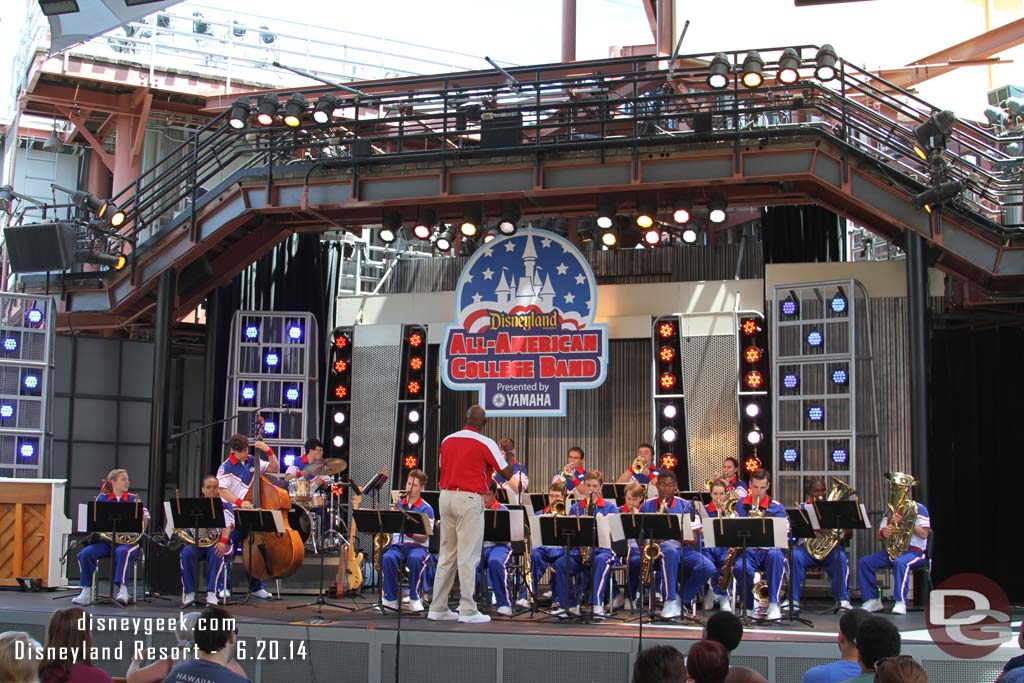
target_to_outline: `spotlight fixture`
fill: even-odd
[[[923,209],[931,214],[933,206],[940,206],[944,203],[958,196],[964,189],[964,185],[960,181],[954,180],[950,180],[939,184],[914,196],[911,201],[917,210]]]
[[[695,244],[698,238],[698,234],[697,230],[693,228],[688,226],[683,230],[682,235],[682,239],[684,243],[689,244]]]
[[[123,269],[127,264],[127,260],[125,254],[117,254],[109,253],[93,250],[80,250],[75,253],[75,259],[80,262],[106,266],[112,270],[119,271]]]
[[[781,311],[784,316],[789,317],[797,315],[799,311],[799,304],[796,298],[792,293],[787,298],[782,301],[781,306]]]
[[[813,330],[807,334],[806,340],[809,346],[814,347],[820,347],[823,342],[823,336],[821,332],[817,330]]]
[[[465,208],[463,221],[460,225],[460,232],[464,237],[471,238],[475,237],[479,231],[479,227],[482,221],[482,212],[479,206],[470,206]]]
[[[127,216],[125,211],[121,209],[116,209],[110,216],[109,222],[112,227],[117,228],[123,226],[126,220]]]
[[[516,233],[521,215],[518,205],[510,202],[503,203],[500,220],[497,226],[502,235],[512,235]]]
[[[432,233],[433,229],[437,222],[436,213],[431,208],[424,208],[420,210],[416,224],[413,229],[413,233],[416,238],[425,241],[429,239]]]
[[[248,121],[251,115],[252,107],[249,98],[243,97],[235,101],[230,110],[229,115],[228,122],[231,128],[238,130],[244,129],[248,125]]]
[[[382,226],[378,234],[382,242],[386,244],[391,244],[397,239],[398,233],[401,227],[402,220],[401,213],[397,211],[391,211],[385,213],[382,219]]]
[[[1012,116],[1021,116],[1024,111],[1024,98],[1016,97],[1010,97],[1005,100],[1004,105]]]
[[[830,307],[833,312],[837,314],[842,314],[847,311],[848,301],[845,295],[842,291],[838,291],[830,300]]]
[[[325,124],[330,122],[334,112],[338,107],[339,99],[331,93],[328,93],[320,96],[315,105],[312,116],[315,122],[319,124]]]
[[[291,127],[297,127],[301,125],[302,117],[305,113],[308,107],[308,102],[304,96],[300,93],[294,93],[287,100],[285,106],[285,113],[283,119],[286,126]]]
[[[646,245],[653,247],[661,243],[661,234],[659,230],[655,229],[650,229],[643,232],[643,240]]]
[[[990,125],[1008,126],[1009,122],[1009,115],[1003,108],[995,106],[987,106],[984,110],[984,114]]]
[[[760,444],[763,440],[763,433],[756,427],[747,433],[747,442],[752,445],[756,445]]]
[[[270,31],[268,26],[262,25],[259,27],[261,31],[260,35],[260,39],[263,44],[269,45],[274,43],[276,39],[276,35]]]
[[[921,160],[928,160],[929,155],[945,147],[946,137],[952,129],[957,119],[955,113],[950,110],[942,110],[931,115],[928,120],[913,129],[913,134],[916,142],[913,146],[914,151]]]
[[[443,228],[436,235],[434,243],[435,248],[440,252],[447,252],[451,250],[453,237],[449,228]]]
[[[709,220],[713,223],[723,223],[726,219],[726,209],[728,205],[727,201],[724,196],[720,194],[716,194],[710,198],[707,205]]]
[[[497,237],[497,232],[492,229],[485,233],[482,240],[485,245],[493,240]]]
[[[54,123],[54,126],[49,137],[45,142],[42,147],[43,150],[49,152],[60,152],[63,148],[63,144],[57,132],[56,123]]]
[[[680,225],[688,223],[690,221],[692,205],[690,201],[686,199],[679,199],[674,202],[673,209],[673,220]]]
[[[741,79],[744,86],[751,89],[760,87],[764,81],[763,70],[764,66],[764,62],[760,55],[757,51],[749,51],[744,59],[742,67],[742,75]]]
[[[601,242],[605,247],[612,248],[618,245],[618,231],[616,227],[613,226],[604,230],[603,229],[600,235]]]
[[[675,418],[678,413],[677,407],[673,404],[666,404],[662,410],[662,414],[664,418],[670,420]]]
[[[777,78],[779,82],[789,85],[797,82],[800,76],[799,71],[801,64],[801,59],[799,54],[795,48],[790,47],[785,49],[782,53],[779,60],[779,69],[777,73]]]
[[[837,75],[837,67],[838,57],[833,47],[829,44],[823,44],[819,49],[816,55],[815,62],[815,77],[819,80],[825,82],[833,80]]]
[[[799,455],[798,450],[794,448],[786,448],[783,452],[783,460],[787,463],[791,464],[797,462]]]
[[[714,55],[709,65],[709,74],[707,78],[707,83],[710,88],[715,89],[723,89],[728,86],[731,69],[731,65],[728,56],[721,52]]]
[[[789,374],[784,375],[783,380],[783,384],[786,389],[795,390],[799,385],[799,376],[790,372]]]
[[[79,12],[79,7],[76,0],[40,0],[39,4],[42,12],[45,16],[53,16]]]
[[[107,201],[99,199],[91,193],[83,191],[76,191],[72,193],[72,203],[78,208],[82,210],[87,210],[95,214],[97,218],[104,218],[111,204]]]
[[[756,403],[750,403],[746,405],[746,406],[744,411],[747,417],[752,419],[758,417],[760,413],[760,406]]]
[[[607,199],[602,199],[598,202],[597,211],[597,219],[596,223],[599,228],[606,229],[613,227],[615,217],[617,213],[617,205],[613,200]]]
[[[635,221],[637,226],[643,229],[647,229],[653,227],[657,211],[657,202],[649,197],[638,201],[637,209],[638,211]]]
[[[280,104],[277,96],[269,93],[260,97],[257,102],[257,122],[262,126],[267,127],[273,125],[280,109]]]

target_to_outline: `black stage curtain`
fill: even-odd
[[[207,395],[212,399],[212,420],[223,420],[232,316],[239,310],[310,312],[316,317],[318,328],[318,378],[324,378],[326,369],[324,346],[328,335],[335,325],[334,302],[342,253],[340,244],[323,242],[319,233],[305,233],[291,236],[255,262],[227,285],[210,293],[210,299],[216,298],[216,304],[207,308],[216,314],[207,320],[207,333],[218,341],[214,345],[213,371],[209,378],[212,383]],[[225,454],[224,442],[230,435],[219,425],[210,429],[208,462],[214,468],[222,461]],[[323,413],[322,383],[313,391]]]
[[[762,218],[764,253],[764,263],[799,263],[840,261],[842,257],[843,241],[838,216],[825,208],[815,205],[769,207],[762,209]]]
[[[1024,332],[1017,329],[970,330],[936,330],[933,335],[931,386],[928,507],[935,535],[933,576],[936,584],[954,574],[970,572],[986,575],[1001,585],[1014,603],[1024,600],[1024,579],[1016,556],[1020,521],[1019,471],[1015,464],[1024,440],[1024,402],[1019,398],[1024,381],[1024,367],[1017,356],[1024,347]]]

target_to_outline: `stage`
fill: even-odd
[[[495,617],[490,624],[476,625],[427,621],[423,616],[403,612],[399,623],[396,613],[378,614],[369,595],[339,601],[356,612],[323,607],[322,616],[335,622],[317,626],[303,622],[318,615],[315,607],[286,608],[311,601],[308,595],[287,595],[281,600],[246,605],[234,604],[228,608],[236,619],[247,659],[241,663],[254,683],[363,683],[394,680],[395,642],[401,640],[401,681],[451,683],[549,683],[557,678],[600,683],[623,683],[630,679],[633,660],[640,646],[640,626],[624,621],[634,615],[624,610],[600,623],[565,623],[526,614],[517,618]],[[830,605],[811,602],[801,615],[814,623],[812,628],[794,622],[770,627],[751,626],[731,661],[754,668],[778,683],[798,682],[805,670],[839,656],[836,643],[839,616],[824,612]],[[1021,652],[1010,643],[984,659],[969,661],[952,659],[931,642],[921,611],[902,616],[887,616],[901,627],[903,652],[915,656],[928,670],[930,683],[982,683],[994,680],[1006,660]],[[146,635],[147,619],[176,619],[179,609],[176,595],[174,602],[142,602],[124,609],[100,604],[89,609],[94,615],[144,620],[122,624],[128,631],[95,633],[95,646],[111,648],[124,641],[123,658],[98,662],[112,675],[124,676],[136,639],[147,647],[172,647],[174,636],[155,627]],[[55,607],[69,605],[75,591],[27,592],[8,590],[0,592],[0,630],[25,630],[42,642],[48,617]],[[684,651],[701,636],[701,626],[669,624],[643,624],[643,645],[672,644]],[[1024,610],[1014,609],[1013,624],[1018,627]]]

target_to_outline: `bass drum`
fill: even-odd
[[[313,529],[312,520],[309,512],[302,506],[297,503],[292,503],[291,508],[288,513],[289,525],[297,531],[303,544],[310,538]]]

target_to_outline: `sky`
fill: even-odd
[[[868,69],[900,66],[986,31],[985,6],[989,6],[989,26],[996,26],[1024,15],[1024,0],[870,0],[796,9],[792,0],[676,0],[677,31],[688,18],[691,22],[681,50],[682,54],[830,42],[841,56]],[[312,27],[326,27],[386,37],[479,56],[479,68],[485,68],[484,54],[507,63],[527,65],[560,61],[561,0],[390,0],[386,2],[302,0],[210,0],[216,11],[239,11],[266,16],[271,27],[275,20],[306,22]],[[577,0],[577,58],[584,59],[607,57],[610,45],[651,44],[653,40],[641,0]],[[1024,49],[1016,48],[1005,55],[1018,61],[998,68],[968,67],[920,86],[920,95],[940,106],[952,108],[959,114],[980,118],[988,88],[1011,83],[1024,84]],[[24,19],[26,0],[0,0],[0,60],[10,65]],[[0,98],[8,99],[10,71],[0,70]]]

